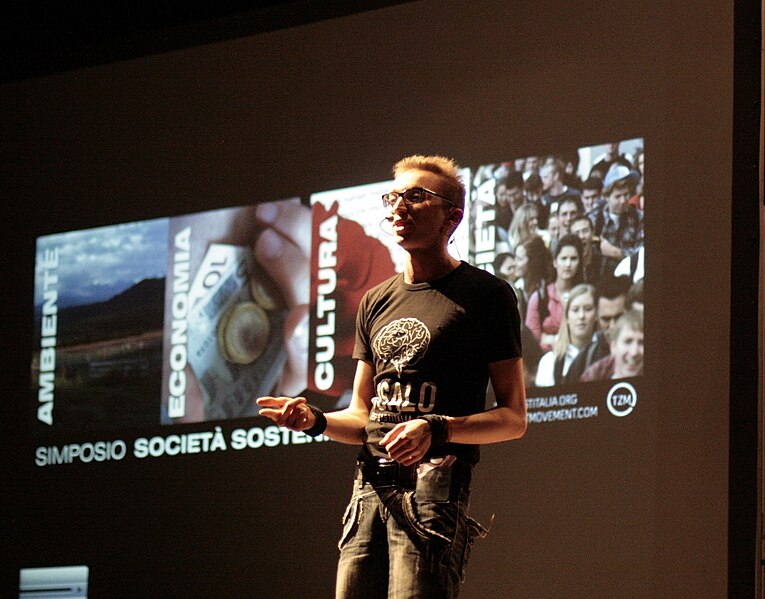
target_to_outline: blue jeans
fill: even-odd
[[[472,466],[462,461],[451,465],[434,468],[417,476],[416,487],[369,482],[358,469],[352,497],[344,515],[336,587],[336,599],[447,599],[457,597],[464,575],[464,569],[475,538],[485,536],[488,531],[466,514],[468,504]]]

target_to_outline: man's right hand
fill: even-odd
[[[270,419],[278,425],[294,431],[302,431],[311,428],[315,423],[317,419],[309,407],[305,398],[301,397],[292,398],[286,397],[277,397],[265,396],[257,399],[256,403],[262,407],[259,414]]]

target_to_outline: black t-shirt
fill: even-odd
[[[515,293],[507,283],[484,271],[463,262],[443,278],[427,283],[407,284],[400,273],[369,290],[362,299],[357,316],[354,358],[373,364],[376,394],[372,401],[369,424],[366,429],[363,457],[388,457],[378,441],[397,424],[428,414],[460,416],[484,411],[488,379],[488,363],[521,356],[520,321]],[[437,450],[439,454],[455,454],[476,463],[479,457],[478,446],[451,444]]]

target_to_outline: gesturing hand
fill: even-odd
[[[311,428],[315,423],[317,419],[309,407],[305,398],[301,397],[292,398],[286,397],[275,397],[267,396],[256,399],[256,403],[264,408],[259,411],[260,415],[270,419],[280,426],[287,428],[294,431],[302,431]]]
[[[420,418],[403,423],[399,423],[383,437],[379,444],[388,452],[390,458],[405,466],[413,465],[421,460],[431,445],[431,430],[428,422]]]

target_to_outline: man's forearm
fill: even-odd
[[[525,414],[506,406],[496,408],[483,412],[467,416],[450,418],[451,442],[470,444],[485,444],[512,440],[522,437],[526,430],[527,423]]]
[[[351,408],[345,408],[345,409],[325,414],[327,421],[327,427],[324,434],[336,441],[349,444],[359,445],[363,442],[362,433],[368,421],[368,412]]]

